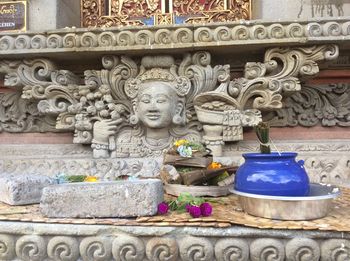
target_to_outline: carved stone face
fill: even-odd
[[[144,126],[151,128],[158,129],[167,127],[171,125],[173,117],[176,113],[176,106],[178,102],[178,97],[175,91],[167,84],[163,82],[151,82],[147,83],[143,83],[137,96],[136,113],[137,116]]]

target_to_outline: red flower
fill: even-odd
[[[189,208],[189,211],[188,211],[193,218],[197,218],[201,216],[201,211],[200,207],[191,205]]]
[[[158,213],[162,215],[167,213],[169,209],[169,205],[165,202],[161,202],[163,203],[158,204]]]
[[[200,206],[200,208],[202,216],[206,217],[211,215],[212,213],[212,207],[209,203],[205,202],[206,203],[202,203]]]

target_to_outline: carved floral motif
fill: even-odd
[[[271,126],[295,126],[299,125],[307,127],[310,127],[318,125],[327,126],[350,126],[349,119],[350,121],[350,93],[349,84],[328,84],[330,85],[303,86],[300,92],[296,93],[291,96],[284,99],[284,108],[276,111],[265,117],[270,119]]]

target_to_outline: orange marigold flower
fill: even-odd
[[[208,169],[218,169],[222,167],[222,164],[221,164],[217,162],[212,162],[208,167]]]

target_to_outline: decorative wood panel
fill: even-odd
[[[82,6],[81,14],[83,27],[105,27],[125,25],[148,25],[171,24],[180,24],[187,23],[192,24],[218,22],[234,21],[242,19],[249,20],[251,15],[251,0],[82,0]]]

